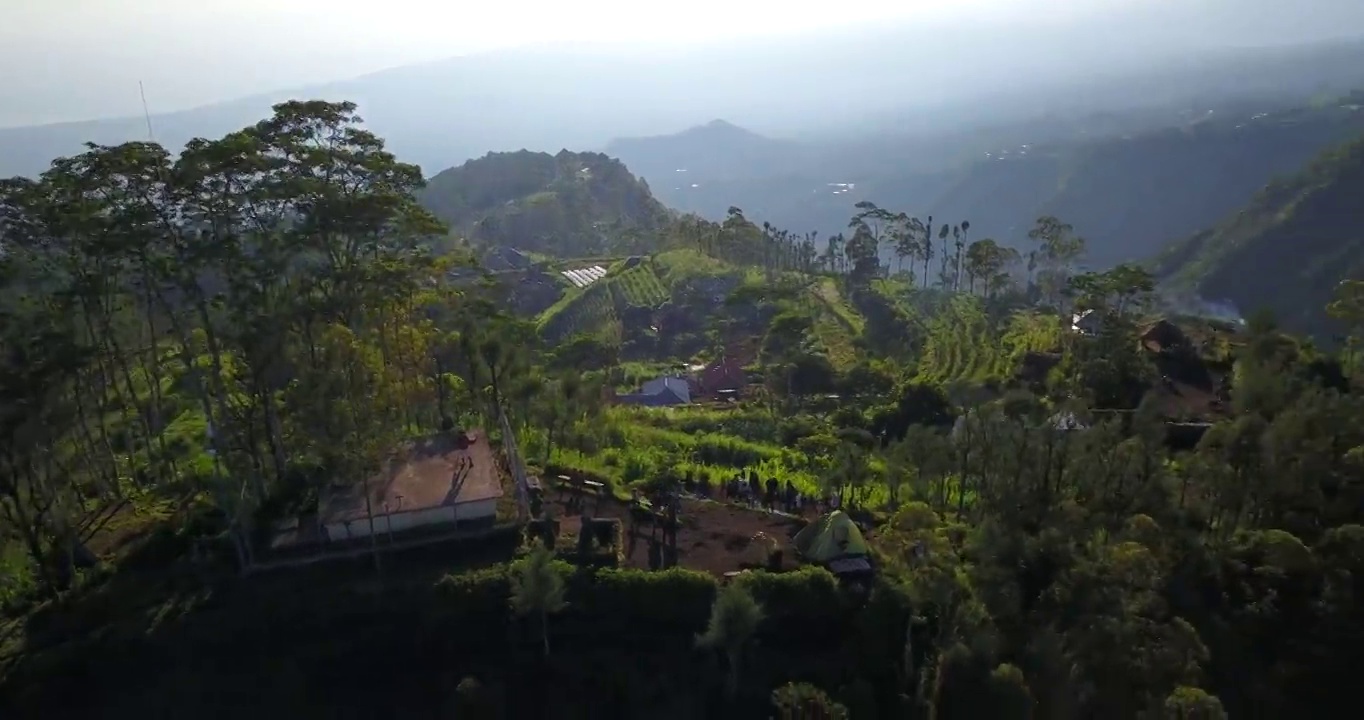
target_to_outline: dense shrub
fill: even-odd
[[[632,624],[661,625],[681,631],[694,631],[704,627],[716,590],[715,578],[707,574],[679,568],[660,572],[651,572],[635,569],[600,570],[590,582],[578,588],[580,595],[569,600],[576,602],[582,611],[603,619]]]
[[[741,575],[734,581],[745,586],[764,608],[769,623],[777,628],[801,632],[817,631],[819,627],[829,627],[831,618],[841,617],[843,602],[835,577],[825,569],[817,567],[806,567],[796,571],[785,573],[748,572]]]
[[[437,607],[433,608],[439,616],[471,616],[493,617],[507,614],[511,585],[508,573],[509,566],[502,565],[467,573],[449,575],[441,579],[436,586]],[[567,576],[572,568],[565,563],[559,563],[557,567]]]
[[[825,693],[817,687],[804,683],[789,683],[772,692],[772,703],[776,711],[776,717],[780,720],[846,720],[850,717],[847,708],[835,702]]]
[[[680,568],[657,572],[634,569],[604,569],[585,572],[561,561],[555,565],[569,582],[570,613],[614,624],[644,624],[693,631],[705,626],[717,588],[716,578],[704,573]],[[774,633],[781,628],[799,630],[813,624],[831,626],[830,619],[839,617],[846,604],[834,577],[823,568],[809,567],[785,573],[747,572],[734,580],[744,585],[763,606]],[[510,587],[506,565],[447,577],[437,582],[437,608],[433,608],[442,618],[472,616],[492,619],[505,616]]]

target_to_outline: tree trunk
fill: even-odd
[[[266,439],[270,452],[277,483],[283,483],[286,473],[287,463],[285,458],[283,438],[276,406],[275,393],[262,382],[258,382],[258,392],[262,405],[262,411],[266,434]]]
[[[4,508],[14,527],[18,532],[36,568],[41,586],[49,597],[55,597],[57,590],[55,579],[51,574],[40,532],[42,525],[42,514],[36,507],[28,510],[23,496],[27,495],[31,500],[35,488],[30,487],[28,494],[20,492],[19,486],[20,466],[12,450],[7,453],[6,461],[8,478],[0,477],[0,490],[8,499],[9,503],[0,502],[0,508]]]
[[[740,665],[742,653],[742,647],[732,647],[727,652],[728,665],[727,688],[728,695],[732,699],[737,697],[739,688],[740,670]]]
[[[548,658],[550,655],[550,644],[548,634],[548,612],[543,608],[540,613],[541,619],[542,640],[544,657]]]

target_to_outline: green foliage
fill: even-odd
[[[1225,720],[1227,716],[1219,700],[1200,688],[1181,686],[1174,691],[1165,701],[1163,709],[1166,720]]]
[[[732,277],[735,272],[733,267],[701,256],[693,251],[674,250],[643,259],[633,266],[612,268],[604,278],[585,287],[569,289],[559,301],[542,313],[537,320],[541,336],[554,343],[574,334],[590,334],[609,339],[615,344],[652,332],[647,322],[636,320],[634,326],[624,327],[621,322],[642,310],[651,322],[652,313],[697,281],[712,282]],[[715,310],[713,301],[708,304],[707,312]]]
[[[520,616],[534,616],[539,618],[544,654],[550,655],[549,628],[549,616],[562,610],[565,605],[565,584],[562,565],[556,567],[553,551],[541,544],[536,544],[531,554],[512,567],[510,603],[515,613]],[[591,537],[584,532],[583,538]]]
[[[776,710],[778,720],[846,720],[850,717],[847,708],[835,702],[825,693],[817,687],[804,683],[789,683],[774,690],[772,694],[772,703]]]
[[[538,612],[536,604],[508,604],[507,598],[530,593],[530,589],[559,587],[564,617],[585,615],[627,633],[643,626],[691,631],[716,623],[715,610],[723,606],[722,625],[703,632],[707,643],[730,637],[734,627],[755,629],[762,618],[770,618],[776,628],[798,628],[807,623],[838,615],[846,605],[832,576],[820,567],[779,574],[749,571],[727,586],[728,594],[719,591],[715,577],[678,567],[654,573],[636,569],[599,569],[586,576],[567,563],[551,561],[537,564],[532,555],[511,565],[446,576],[436,584],[441,616],[481,618],[480,622],[497,624],[495,618],[508,618],[508,610]],[[554,595],[536,590],[535,597]]]
[[[603,334],[608,325],[619,320],[616,312],[615,295],[612,291],[609,276],[584,288],[571,289],[556,303],[539,316],[537,326],[542,336],[551,341],[558,340],[575,334],[598,335]]]
[[[538,544],[530,555],[512,567],[510,603],[517,614],[524,615],[535,613],[556,613],[564,607],[565,584],[562,575],[563,565],[556,567],[552,551]]]
[[[556,155],[523,151],[490,154],[434,175],[420,196],[422,204],[455,229],[481,244],[509,246],[566,257],[578,257],[608,252],[636,252],[656,243],[655,235],[667,221],[667,210],[652,196],[644,182],[635,178],[622,164],[601,154],[562,152]]]
[[[594,612],[627,626],[654,625],[677,628],[695,628],[705,623],[707,609],[715,597],[716,585],[714,578],[705,574],[680,568],[671,568],[660,572],[649,572],[633,569],[609,569],[598,571],[594,582],[587,588],[583,602],[588,603]]]
[[[734,584],[742,588],[760,605],[766,609],[765,618],[777,625],[795,631],[839,614],[844,606],[835,577],[822,567],[807,566],[795,571],[780,574],[760,573],[746,573],[735,579]]]
[[[673,408],[659,413],[651,409],[621,407],[608,410],[602,424],[580,429],[576,447],[561,448],[555,456],[555,463],[608,478],[620,485],[663,479],[680,480],[687,475],[714,485],[733,477],[736,472],[757,471],[763,478],[774,477],[783,485],[788,481],[803,492],[814,494],[821,488],[817,472],[802,453],[780,446],[786,440],[782,427],[768,415],[764,418],[753,414],[728,415],[727,411],[710,411],[698,408]],[[741,439],[747,437],[767,439],[763,441]],[[728,423],[722,429],[715,425]]]
[[[725,652],[729,668],[727,688],[731,698],[738,693],[741,667],[741,658],[746,645],[757,631],[764,618],[763,607],[743,585],[732,583],[721,588],[716,596],[705,631],[697,636],[698,647],[718,649]]]
[[[945,385],[954,382],[981,382],[1010,378],[1016,371],[1023,356],[1029,352],[1050,352],[1060,348],[1063,336],[1061,321],[1053,314],[1020,311],[1001,319],[992,318],[986,311],[980,298],[960,296],[953,299],[927,322],[927,339],[918,367],[918,375],[923,381]]]
[[[507,566],[498,566],[472,572],[446,575],[437,582],[436,589],[442,607],[451,615],[467,615],[473,617],[484,617],[505,616],[508,608],[508,599],[513,591],[513,582]]]

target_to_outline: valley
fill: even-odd
[[[977,140],[973,159],[962,158],[935,171],[915,171],[917,142],[875,149],[882,158],[873,162],[842,154],[842,147],[789,146],[788,150],[732,126],[712,123],[680,135],[614,144],[607,149],[648,181],[668,206],[720,220],[731,205],[783,227],[829,235],[844,229],[850,207],[859,201],[912,208],[920,216],[970,220],[978,234],[1021,248],[1035,219],[1046,214],[1067,218],[1090,243],[1089,260],[1098,268],[1148,259],[1169,244],[1214,224],[1271,181],[1294,172],[1315,155],[1364,132],[1364,117],[1356,98],[1344,97],[1313,107],[1286,107],[1272,112],[1240,106],[1203,111],[1166,127],[1108,135],[1098,126],[1077,129],[1072,138],[1042,142],[1023,137],[1006,146]],[[754,157],[740,168],[728,163],[731,157]],[[707,166],[711,157],[726,157],[725,166]],[[748,154],[734,151],[732,145],[748,142]],[[702,138],[714,134],[713,149]]]
[[[588,30],[632,41],[622,9],[513,7],[514,22],[421,8],[326,6],[328,22],[348,17],[356,37],[436,38],[453,18],[492,38],[551,31],[557,43],[469,54],[305,89],[142,118],[0,129],[0,717],[878,720],[1214,720],[1347,715],[1364,631],[1364,87],[1364,42],[1330,34],[1364,15],[1354,4],[1304,9],[1260,0],[960,10],[957,24],[869,22],[796,36],[757,33],[789,17],[679,9],[667,22],[733,29],[739,40],[593,46]],[[29,49],[42,28],[68,29],[113,66],[121,49],[34,5],[6,40]],[[280,11],[237,3],[214,11],[260,24]],[[74,107],[91,84],[53,64]],[[304,49],[322,16],[289,30]]]

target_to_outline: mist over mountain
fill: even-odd
[[[1277,177],[1292,174],[1323,150],[1364,134],[1364,113],[1352,98],[1323,98],[1306,105],[1283,105],[1287,100],[1213,102],[1213,109],[1175,107],[1123,114],[1105,113],[918,138],[882,136],[876,142],[774,141],[726,124],[714,123],[674,135],[615,142],[607,150],[646,179],[657,197],[670,207],[720,220],[732,205],[779,227],[826,236],[845,230],[856,203],[868,200],[891,210],[956,222],[970,220],[974,237],[988,237],[1026,252],[1028,232],[1039,215],[1063,217],[1088,241],[1087,261],[1098,267],[1143,260],[1163,247],[1212,225]],[[769,158],[746,163],[732,158]]]
[[[1275,56],[1263,46],[1323,41],[1343,28],[1364,26],[1361,9],[1340,3],[1302,20],[1300,9],[1266,6],[1249,21],[1244,6],[1210,0],[1191,4],[1112,2],[1064,15],[1008,13],[856,25],[778,37],[728,39],[698,44],[627,45],[585,44],[503,50],[398,68],[344,81],[287,90],[151,117],[154,138],[174,149],[193,136],[218,136],[266,114],[272,101],[300,97],[356,100],[362,115],[402,159],[422,164],[428,175],[491,151],[601,149],[614,138],[665,134],[720,118],[770,137],[862,138],[871,134],[912,135],[1025,120],[1047,114],[1133,108],[1193,97],[1232,96],[1249,92],[1306,93],[1347,85],[1359,66],[1314,49],[1297,58],[1271,60],[1283,78],[1247,62],[1251,58]],[[0,175],[37,173],[54,157],[79,151],[82,142],[114,143],[148,137],[147,123],[139,116],[0,130]],[[35,99],[8,87],[4,104],[19,107]],[[148,86],[151,109],[157,107],[157,86]],[[70,83],[63,92],[82,93],[80,83]]]

